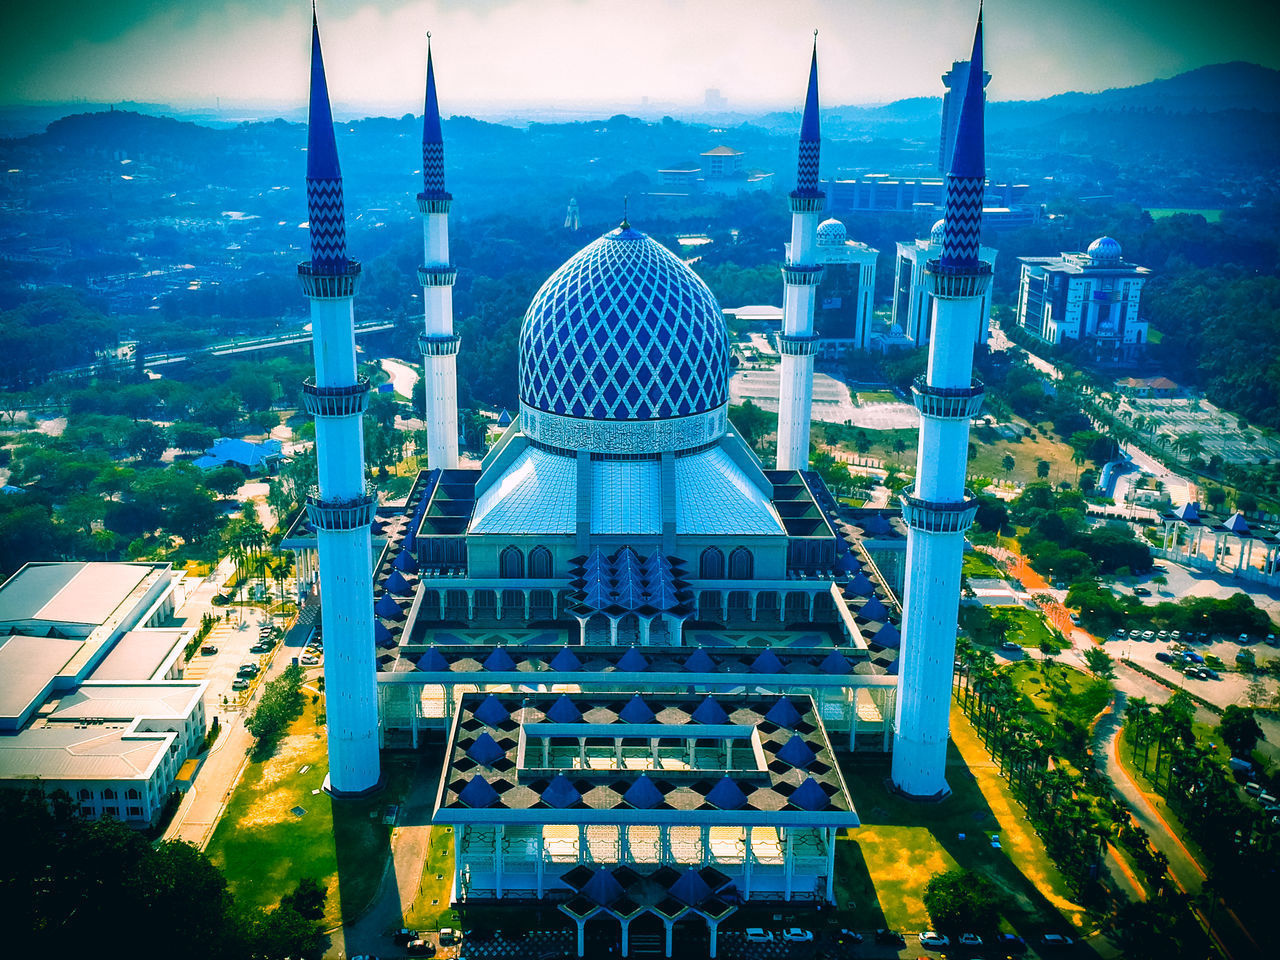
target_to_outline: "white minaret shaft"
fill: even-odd
[[[912,389],[921,420],[916,482],[901,497],[908,536],[899,686],[891,777],[896,789],[915,797],[939,797],[948,793],[945,769],[957,621],[965,534],[976,512],[976,502],[965,490],[969,421],[981,408],[983,385],[971,377],[973,344],[992,270],[981,261],[979,245],[985,168],[983,154],[982,21],[980,12],[975,36],[970,81],[961,110],[954,153],[946,183],[946,207],[942,253],[926,266],[935,310],[927,376],[918,380]]]
[[[317,28],[314,17],[307,181],[311,258],[298,267],[303,289],[310,300],[315,376],[304,383],[303,397],[306,410],[315,416],[319,490],[307,500],[307,512],[317,536],[322,624],[326,644],[325,677],[330,789],[339,794],[358,794],[375,788],[380,781],[370,526],[377,503],[365,479],[362,418],[368,403],[369,379],[357,376],[353,301],[360,274],[360,264],[347,258],[342,184]]]
[[[457,467],[458,463],[458,414],[456,360],[460,340],[453,330],[452,288],[457,275],[449,255],[449,214],[452,197],[445,189],[443,141],[429,35],[423,141],[423,191],[417,198],[423,224],[424,246],[423,266],[418,271],[423,290],[425,325],[418,344],[423,358],[425,407],[424,414],[428,435],[428,466],[433,469]]]
[[[777,465],[779,469],[808,469],[809,457],[814,355],[817,349],[817,339],[814,334],[814,311],[816,287],[822,275],[822,268],[817,262],[817,227],[826,198],[818,188],[820,137],[815,40],[799,143],[797,188],[789,197],[792,220],[790,255],[783,268],[784,286],[783,328],[776,342],[781,359],[777,443]]]

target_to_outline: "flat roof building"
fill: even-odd
[[[203,682],[182,680],[183,654],[192,629],[160,625],[174,613],[181,579],[167,563],[65,563],[28,563],[0,587],[0,786],[65,790],[78,804],[82,814],[148,823],[157,817],[187,756],[198,750],[206,731]]]

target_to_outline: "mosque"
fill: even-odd
[[[685,263],[628,221],[571,256],[536,292],[521,327],[518,414],[478,468],[461,466],[457,455],[456,356],[463,345],[453,331],[443,139],[430,50],[423,143],[424,335],[430,469],[421,472],[403,506],[378,506],[371,493],[337,466],[356,463],[363,473],[358,426],[369,384],[356,378],[348,349],[358,264],[346,258],[342,193],[317,30],[314,30],[308,190],[313,257],[299,269],[312,304],[318,379],[311,383],[321,486],[282,544],[297,552],[300,590],[319,590],[328,661],[330,790],[355,795],[379,787],[378,749],[418,747],[429,734],[446,738],[434,823],[451,827],[454,840],[453,900],[546,899],[577,925],[580,956],[586,924],[604,918],[618,924],[625,956],[632,924],[674,935],[687,924],[704,931],[714,957],[718,926],[746,901],[834,901],[837,834],[859,823],[836,752],[895,752],[894,783],[904,794],[935,799],[947,794],[938,745],[944,750],[963,533],[974,510],[951,450],[982,400],[962,361],[931,359],[930,373],[916,388],[925,423],[937,422],[945,452],[940,466],[922,460],[918,496],[905,496],[907,609],[913,587],[933,577],[954,595],[931,598],[916,586],[921,610],[914,660],[898,601],[844,509],[808,465],[819,225],[819,105],[815,43],[800,134],[779,352],[783,361],[777,464],[766,467],[737,433],[728,416],[728,335],[714,294]],[[968,92],[957,137],[965,174],[951,192],[936,296],[959,333],[934,336],[935,352],[973,342],[985,274],[976,258],[973,151],[981,152],[981,89]],[[905,715],[899,695],[900,665],[922,688]]]

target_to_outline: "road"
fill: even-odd
[[[411,399],[413,395],[413,389],[420,377],[419,371],[400,361],[388,358],[382,358],[380,362],[382,370],[389,375],[395,394],[404,399]]]

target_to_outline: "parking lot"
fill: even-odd
[[[219,621],[187,664],[184,674],[189,679],[206,679],[210,682],[205,698],[206,711],[211,716],[230,710],[238,710],[250,699],[265,676],[267,668],[283,646],[276,631],[276,644],[267,653],[252,653],[251,648],[260,641],[262,624],[270,624],[270,618],[262,609],[251,607],[238,607],[228,611],[222,611],[224,619]],[[250,679],[246,689],[235,689],[238,672],[242,666],[250,663],[257,664],[262,672]],[[291,647],[289,652],[280,655],[287,658],[304,655],[303,651]],[[209,654],[200,651],[215,647],[218,652]]]

